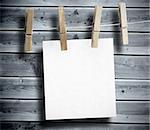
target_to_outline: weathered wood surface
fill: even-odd
[[[70,31],[91,31],[91,29],[85,27],[92,25],[93,19],[94,8],[84,8],[78,7],[74,8],[66,7],[65,9],[65,13],[67,30]],[[0,9],[2,17],[1,24],[0,26],[1,30],[17,30],[19,29],[24,30],[25,24],[25,7],[19,8],[20,7],[14,8],[15,7],[9,8],[4,8],[4,7]],[[58,22],[58,12],[56,6],[55,8],[51,8],[47,7],[48,8],[35,8],[35,13],[33,21],[33,30],[57,30]],[[148,20],[150,20],[149,9],[144,8],[146,9],[127,9],[127,13],[128,23],[133,22],[138,22]],[[119,23],[119,13],[118,9],[109,8],[104,8],[102,14],[102,19],[101,24],[107,25],[113,23]],[[150,21],[146,23],[145,23],[128,24],[128,31],[141,32],[150,32],[148,26],[150,26]],[[101,26],[101,31],[120,31],[120,26]]]
[[[100,38],[109,38],[113,37],[114,39],[114,53],[117,54],[122,54],[141,55],[150,55],[150,34],[148,33],[129,33],[129,44],[126,46],[123,45],[121,41],[121,34],[116,32],[117,33],[107,32],[104,32],[100,33]],[[24,41],[25,37],[24,32],[16,31],[0,31],[0,52],[24,52]],[[39,31],[35,31],[33,34],[33,44],[32,52],[34,53],[38,53],[42,51],[42,42],[48,40],[59,40],[59,33],[57,32],[50,32],[42,31],[44,32]],[[68,32],[67,34],[67,38],[70,39],[84,39],[91,38],[91,32]]]
[[[95,123],[72,123],[66,122],[68,123],[53,123],[49,121],[45,122],[14,122],[3,122],[1,128],[2,126],[2,130],[33,130],[148,130],[149,128],[148,123],[147,125],[143,124],[111,124]]]
[[[43,99],[44,97],[44,87],[43,82],[44,84],[43,78],[23,77],[24,78],[14,77],[0,77],[0,98],[3,99],[11,99],[9,98],[18,99]],[[135,80],[122,80],[116,79],[116,83],[115,81],[116,87],[116,99],[119,100],[150,100],[150,80],[139,80],[141,81]]]
[[[45,121],[44,102],[43,100],[0,100],[0,107],[1,105],[0,112],[0,116],[2,121]],[[149,112],[150,106],[149,101],[132,101],[128,102],[124,101],[117,101],[117,117],[115,117],[108,119],[109,118],[103,119],[89,119],[85,121],[90,122],[109,122],[128,123],[149,123]],[[79,122],[83,122],[86,120],[73,120]]]
[[[65,15],[67,23],[67,33],[68,39],[80,39],[91,38],[91,28],[85,28],[88,26],[92,25],[94,6],[97,4],[103,4],[104,7],[102,15],[102,24],[119,23],[118,12],[118,0],[87,0],[81,3],[81,1],[77,0],[71,2],[66,0],[62,1],[50,0],[1,0],[1,5],[4,6],[0,8],[1,17],[0,24],[0,93],[0,120],[7,121],[0,123],[2,130],[11,130],[15,129],[24,130],[24,129],[31,130],[70,130],[74,129],[83,130],[83,129],[90,130],[92,129],[101,130],[105,129],[110,130],[148,130],[150,125],[142,123],[149,123],[149,119],[148,119],[150,107],[150,95],[149,97],[150,89],[150,64],[150,41],[150,31],[149,29],[150,23],[142,23],[130,24],[130,22],[138,22],[148,20],[150,20],[149,11],[149,0],[123,0],[127,5],[127,14],[129,26],[129,46],[123,46],[121,42],[120,27],[118,26],[111,27],[102,26],[102,30],[100,34],[100,38],[106,38],[113,37],[114,39],[115,66],[117,109],[117,118],[92,120],[77,120],[70,124],[69,121],[56,123],[49,121],[43,122],[44,118],[44,103],[43,80],[43,60],[41,50],[42,52],[42,41],[49,40],[59,39],[59,35],[57,31],[58,15],[57,6],[61,5],[65,5]],[[24,54],[24,41],[25,9],[32,6],[35,10],[33,40],[33,49],[32,53],[40,53],[38,54]],[[43,121],[41,122],[33,122],[35,121]],[[76,122],[83,122],[81,123],[74,123]],[[26,122],[20,122],[21,121],[28,121]],[[83,123],[84,122],[91,122],[89,123]],[[19,122],[13,122],[18,120]],[[98,122],[96,123],[90,123],[92,122]],[[141,123],[143,124],[136,124]]]
[[[2,54],[4,53],[0,54],[0,76],[22,76],[42,76],[43,74],[43,61],[42,54]],[[149,56],[131,56],[115,55],[115,77],[117,78],[121,78],[128,79],[126,78],[135,79],[149,79],[150,77],[149,78],[150,73]]]
[[[120,1],[116,0],[91,0],[93,1],[89,0],[85,0],[83,1],[77,0],[73,1],[75,0],[70,1],[66,0],[62,1],[50,0],[31,0],[33,1],[27,0],[0,0],[2,1],[1,4],[3,6],[58,6],[62,5],[67,6],[95,6],[97,4],[103,4],[104,7],[118,7],[118,2]],[[127,4],[127,7],[149,7],[149,1],[147,0],[120,0],[123,1]]]

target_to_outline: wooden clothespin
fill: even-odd
[[[59,18],[58,16],[59,22],[59,28],[60,36],[61,50],[67,50],[67,37],[66,30],[65,21],[64,8],[63,6],[59,6],[58,9],[58,14]]]
[[[121,25],[122,39],[123,44],[126,45],[128,44],[128,30],[127,19],[126,8],[126,4],[121,2],[119,3],[119,7],[120,21]]]
[[[92,42],[91,47],[93,48],[97,48],[98,46],[98,42],[100,30],[101,17],[102,11],[102,6],[101,5],[97,5],[96,7],[95,5],[95,8],[93,22],[94,23],[92,33]]]
[[[34,10],[32,9],[27,9],[26,12],[26,26],[25,41],[25,45],[24,50],[25,48],[25,52],[28,52],[32,50],[32,26],[33,22]]]

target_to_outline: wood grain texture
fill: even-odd
[[[71,2],[67,0],[62,1],[48,0],[31,0],[33,1],[28,0],[24,1],[25,0],[2,0],[2,3],[1,1],[2,6],[58,6],[62,5],[67,6],[95,6],[97,4],[102,4],[106,7],[117,7],[118,5],[118,0],[91,0],[93,1],[89,0],[84,0],[84,2],[82,2],[79,0],[71,1]],[[121,0],[127,4],[127,7],[149,7],[149,1],[147,0]]]
[[[141,124],[111,124],[95,123],[68,123],[70,122],[64,123],[56,123],[49,121],[45,121],[47,122],[4,122],[0,125],[2,125],[2,130],[26,130],[24,129],[29,130],[148,130],[149,128],[149,126],[144,124],[145,125]]]
[[[67,31],[91,31],[91,28],[84,28],[91,25],[92,27],[93,19],[94,8],[90,8],[72,7],[66,7],[64,11],[65,11],[65,14]],[[2,18],[0,28],[2,30],[17,30],[19,29],[24,30],[25,24],[25,7],[14,7],[10,7],[8,8],[4,7],[0,9],[1,11]],[[33,21],[33,30],[57,30],[58,24],[58,12],[56,7],[54,8],[44,8],[40,7],[42,8],[33,8],[35,9],[34,13],[35,12]],[[150,20],[149,9],[127,9],[127,15],[128,23],[133,22],[137,22],[141,21]],[[113,23],[120,23],[119,16],[119,11],[117,7],[117,9],[111,8],[104,8],[102,12],[101,24],[107,25]],[[146,23],[129,24],[128,27],[128,31],[141,32],[150,32],[148,26],[150,26],[150,22]],[[101,31],[120,31],[120,26],[101,26]]]
[[[2,121],[44,121],[45,119],[44,114],[45,116],[44,107],[44,101],[42,100],[0,100],[0,105],[2,106],[0,109],[0,116]],[[109,122],[128,123],[149,123],[149,115],[148,117],[150,107],[149,103],[150,103],[149,101],[141,101],[143,102],[137,101],[132,101],[128,102],[124,101],[117,101],[117,117],[109,118],[111,119],[106,118],[94,119],[89,119],[85,121],[90,122]],[[79,122],[83,122],[86,120],[75,120],[73,121]]]
[[[43,61],[42,54],[2,54],[4,53],[0,54],[0,76],[41,76],[43,75]],[[135,79],[149,79],[150,71],[149,60],[149,56],[129,56],[115,55],[115,77],[118,78],[123,78],[128,79],[126,78]]]
[[[119,33],[105,32],[101,32],[100,35],[101,38],[114,38],[114,53],[117,54],[122,54],[141,55],[150,55],[150,34],[146,33],[129,33],[129,44],[126,46],[122,45],[121,40],[121,34]],[[24,34],[23,32],[15,31],[0,31],[0,52],[24,52]],[[57,32],[56,32],[37,31],[33,33],[33,37],[32,52],[36,53],[40,53],[42,50],[42,42],[48,40],[58,40],[59,38],[59,33]],[[84,39],[91,38],[91,32],[68,32],[67,35],[68,38],[66,39]]]
[[[3,99],[11,99],[9,98],[18,99],[43,99],[44,97],[44,82],[43,78],[23,77],[24,78],[14,77],[0,77],[0,98]],[[122,80],[116,79],[115,83],[116,85],[116,99],[119,100],[150,100],[150,80],[139,80],[141,81],[135,80]]]

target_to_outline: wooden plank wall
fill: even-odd
[[[118,10],[118,1],[124,1],[127,5],[127,9],[128,23],[141,21],[150,20],[149,9],[149,0],[91,0],[84,0],[84,2],[77,0],[70,1],[66,0],[62,1],[50,0],[1,0],[1,5],[0,43],[0,110],[1,130],[12,130],[16,129],[23,130],[45,130],[56,129],[60,130],[85,129],[90,130],[92,129],[101,130],[105,129],[110,130],[149,130],[150,92],[150,26],[150,22],[143,23],[129,24],[129,45],[123,46],[121,42],[120,27],[118,26],[109,27],[103,26],[100,35],[101,38],[105,38],[114,37],[115,72],[117,113],[117,117],[108,119],[98,119],[76,120],[54,121],[45,121],[44,110],[43,73],[42,44],[42,40],[48,40],[59,39],[59,35],[57,29],[58,18],[57,7],[59,5],[65,5],[65,14],[67,25],[67,31],[68,39],[74,39],[91,38],[91,29],[86,27],[92,25],[94,5],[99,4],[103,4],[104,7],[102,15],[102,24],[119,23]],[[25,9],[29,7],[35,8],[35,13],[33,27],[33,49],[31,53],[24,53],[24,39],[25,30],[24,32],[25,20]],[[79,27],[78,29],[73,27]]]

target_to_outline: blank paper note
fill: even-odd
[[[69,119],[91,118],[112,117],[116,115],[115,90],[114,62],[113,39],[110,38],[106,39],[99,39],[98,44],[98,48],[91,48],[91,39],[71,40],[67,41],[68,51],[61,51],[60,44],[60,40],[54,41],[44,41],[43,44],[44,73],[44,79],[45,101],[45,108],[46,120]]]

